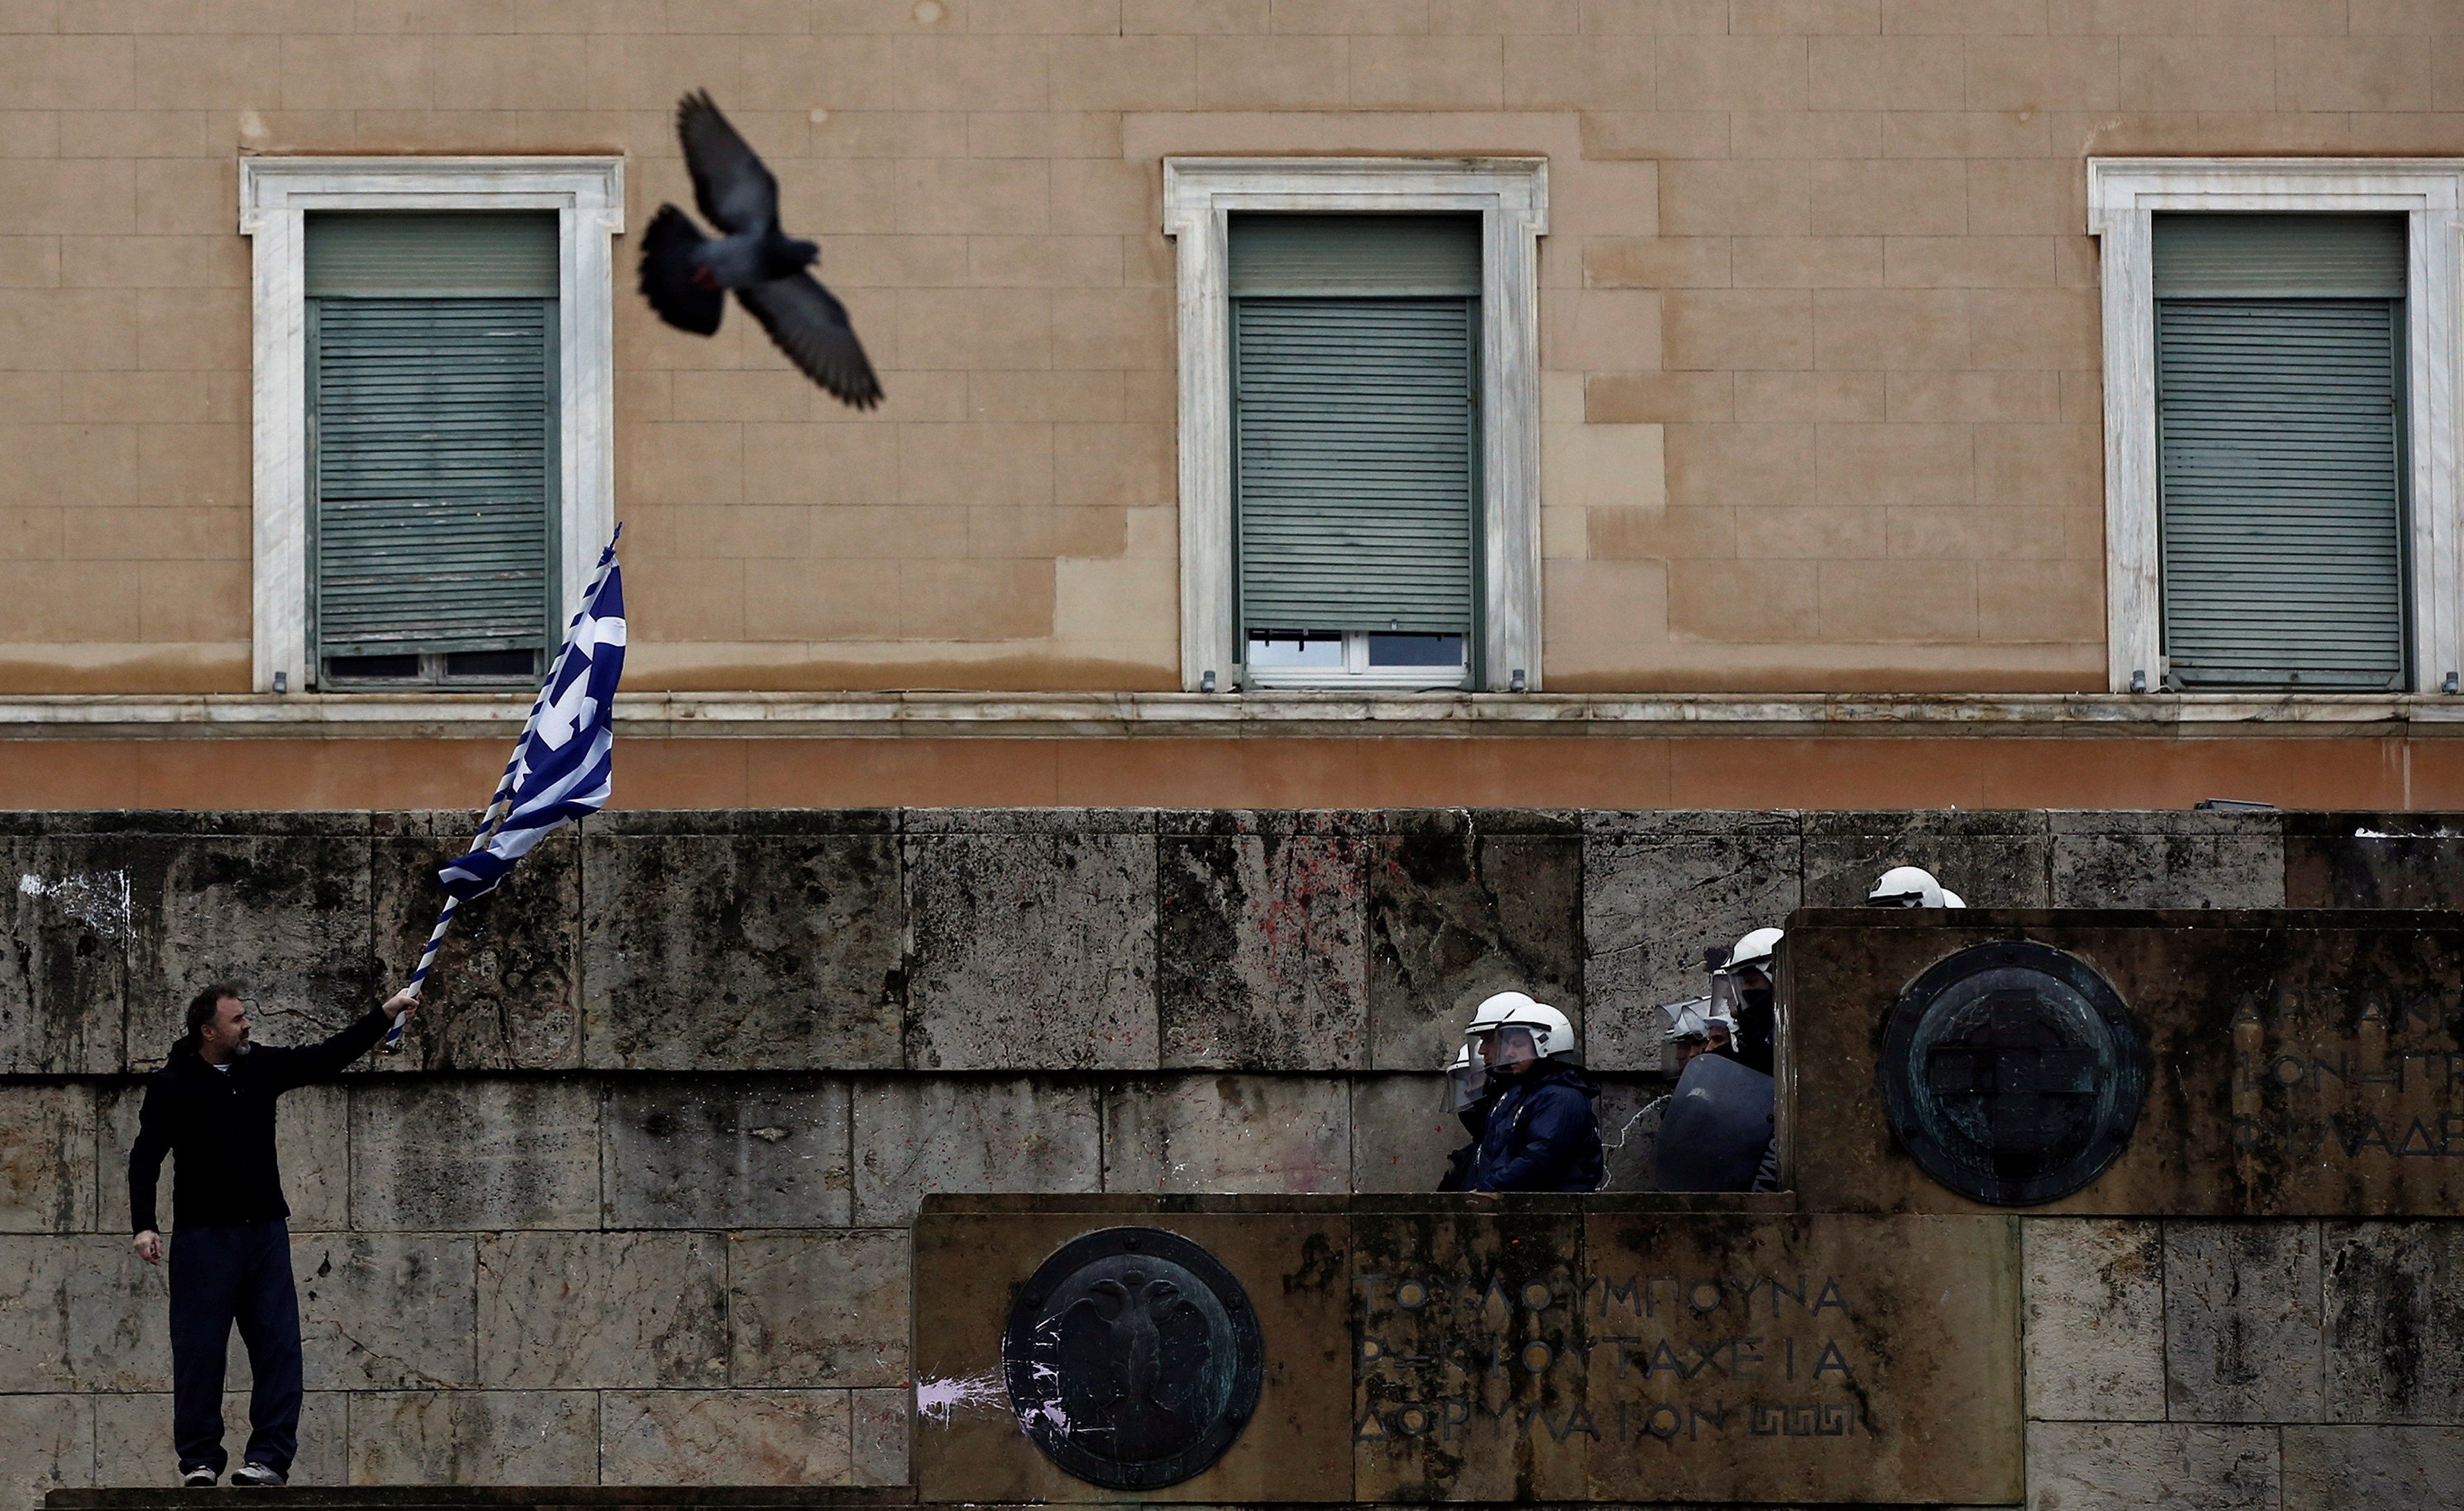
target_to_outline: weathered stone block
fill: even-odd
[[[87,1486],[95,1483],[95,1396],[64,1394],[0,1393],[0,1505],[11,1511],[33,1511],[50,1490]]]
[[[2027,1218],[2020,1224],[2024,1283],[2027,1409],[2032,1419],[2163,1420],[2165,1415],[2165,1325],[2164,1254],[2159,1226],[2156,1222],[2097,1219]]]
[[[902,1386],[908,1381],[909,1293],[909,1240],[904,1230],[735,1233],[728,1237],[727,1327],[731,1335],[732,1383],[742,1387]]]
[[[2060,908],[2280,908],[2285,906],[2285,851],[2281,815],[2270,813],[2226,813],[2189,810],[2131,812],[2052,812],[2051,904]]]
[[[371,953],[370,844],[366,815],[247,815],[260,832],[246,837],[191,833],[150,835],[134,848],[131,871],[137,923],[129,972],[126,1058],[131,1068],[153,1068],[184,1029],[181,1016],[189,997],[210,981],[232,981],[249,1002],[259,1041],[292,1045],[328,1037],[378,1003]]]
[[[1463,1029],[1480,1000],[1496,992],[1518,989],[1564,1011],[1582,1032],[1582,843],[1571,821],[1526,814],[1455,811],[1396,815],[1393,831],[1373,841],[1370,879],[1372,1067],[1392,1070],[1442,1069],[1461,1046]]]
[[[294,1235],[293,1260],[299,1291],[305,1378],[311,1389],[412,1389],[475,1385],[474,1239],[467,1235],[429,1233]]]
[[[2027,1432],[2029,1504],[2033,1511],[2278,1511],[2279,1458],[2276,1428],[2169,1423],[2031,1423]]]
[[[1443,1082],[1436,1073],[1362,1076],[1351,1081],[1352,1191],[1369,1193],[1433,1192],[1447,1169],[1448,1156],[1470,1139],[1457,1116],[1442,1110]]]
[[[94,1395],[94,1483],[108,1486],[171,1486],[180,1482],[172,1429],[172,1397],[167,1393]],[[309,1391],[302,1397],[297,1451],[290,1475],[294,1481],[314,1486],[349,1483],[345,1448],[346,1395],[338,1391]],[[227,1371],[223,1409],[223,1443],[232,1468],[242,1462],[251,1429],[249,1377],[243,1368]]]
[[[1957,953],[2022,936],[2090,961],[2125,1002],[2146,1055],[2147,1093],[2120,1153],[2088,1185],[2033,1210],[2035,1215],[2176,1217],[2446,1216],[2464,1209],[2464,1161],[2431,1156],[2458,1148],[2440,1121],[2454,1110],[2442,1067],[2464,1051],[2464,1021],[2452,1013],[2455,981],[2464,978],[2464,920],[2358,909],[2292,912],[1934,911],[1801,909],[1784,959],[1785,990],[1801,1004],[1791,1024],[1796,1058],[1793,1138],[1823,1157],[1796,1159],[1794,1176],[1813,1209],[1889,1212],[1975,1210],[1921,1166],[1891,1134],[1879,1078],[1887,1024],[1908,982]]]
[[[2178,1419],[2228,1422],[2316,1421],[2321,1413],[2321,1233],[2311,1222],[2174,1222],[2165,1225],[2165,1277],[2168,1415]]]
[[[600,1221],[598,1088],[574,1082],[438,1081],[361,1083],[350,1099],[352,1226],[365,1230],[420,1229],[598,1228]]]
[[[2432,813],[2294,813],[2283,814],[2287,906],[2301,908],[2347,908],[2441,909],[2464,909],[2464,815]]]
[[[283,1094],[276,1102],[276,1150],[278,1169],[294,1232],[338,1231],[348,1227],[348,1086],[339,1084],[304,1085]],[[98,1088],[97,1185],[99,1231],[117,1233],[128,1232],[127,1158],[137,1135],[144,1087],[140,1084]],[[157,1178],[157,1215],[165,1234],[174,1231],[173,1204],[176,1160],[166,1158]]]
[[[1603,1144],[1604,1180],[1601,1191],[1627,1193],[1648,1192],[1658,1189],[1651,1175],[1651,1157],[1664,1111],[1671,1083],[1660,1080],[1602,1080],[1601,1093],[1594,1105]]]
[[[536,1233],[488,1234],[477,1240],[477,1377],[486,1386],[540,1389],[713,1386],[727,1382],[726,1251],[720,1236],[696,1233]]]
[[[603,1395],[601,1482],[609,1485],[846,1484],[853,1478],[849,1391],[816,1391],[608,1392]]]
[[[583,841],[585,1056],[593,1067],[638,1069],[803,1069],[898,1066],[905,1001],[904,914],[897,841],[885,830],[877,833],[792,832],[593,833]]]
[[[95,1226],[99,1177],[96,1095],[93,1086],[77,1084],[0,1082],[0,1232],[64,1233],[90,1230]]]
[[[599,1463],[599,1395],[589,1391],[423,1391],[358,1393],[351,1398],[348,1470],[353,1485],[585,1485],[597,1481]]]
[[[0,1235],[0,1378],[20,1390],[144,1391],[169,1388],[167,1304],[165,1268],[139,1260],[124,1236]]]
[[[1053,833],[912,835],[904,847],[913,893],[913,959],[909,980],[908,1061],[918,1069],[1153,1069],[1158,1063],[1155,919],[1155,841],[1146,833],[1061,832]]]
[[[613,1079],[605,1089],[602,1134],[605,1223],[618,1228],[793,1226],[843,1226],[850,1220],[849,1099],[847,1083],[809,1076],[759,1076],[694,1080],[662,1077]]]
[[[2322,1293],[2325,1320],[2324,1390],[2328,1415],[2342,1421],[2464,1423],[2464,1225],[2445,1220],[2407,1222],[2328,1222],[2322,1232]]]
[[[892,1389],[867,1389],[850,1391],[853,1439],[851,1483],[869,1486],[896,1486],[911,1483],[910,1441],[913,1396],[912,1386]]]
[[[1892,865],[1910,865],[1925,867],[1970,907],[2048,907],[2052,838],[2046,814],[2033,811],[1872,811],[1868,812],[1814,812],[1804,815],[1804,905],[1810,907],[1862,907],[1876,880]]]
[[[1354,836],[1284,833],[1165,834],[1157,843],[1161,1062],[1165,1066],[1270,1070],[1353,1070],[1365,1065],[1368,1040],[1366,844]]]
[[[2282,1511],[2345,1511],[2365,1506],[2371,1511],[2449,1511],[2464,1500],[2464,1428],[2414,1426],[2287,1426],[2282,1429],[2283,1482]]]
[[[0,951],[0,1074],[109,1073],[124,1063],[130,954],[138,928],[129,843],[114,837],[14,835],[0,839],[0,934],[10,945]]]
[[[371,1060],[377,1069],[568,1069],[582,1063],[579,952],[582,911],[581,837],[569,828],[542,839],[498,889],[458,908],[401,1055]],[[459,812],[376,814],[371,870],[372,929],[380,988],[407,981],[423,952],[445,896],[434,878],[442,864],[468,851],[475,831],[472,816]]]
[[[906,1081],[857,1086],[853,1101],[854,1221],[865,1226],[899,1226],[911,1221],[925,1192],[1096,1192],[1102,1183],[1101,1122],[1093,1089],[1040,1080],[1001,1081]]]
[[[1316,1193],[1343,1193],[1351,1183],[1350,1111],[1345,1084],[1336,1079],[1194,1075],[1161,1080],[1114,1083],[1105,1092],[1104,1187],[1107,1192]]]
[[[1622,821],[1589,834],[1583,851],[1583,925],[1587,1064],[1601,1070],[1661,1070],[1665,1023],[1656,1008],[1707,991],[1705,951],[1728,946],[1751,928],[1781,925],[1800,899],[1800,838],[1794,814],[1681,812],[1596,816]]]

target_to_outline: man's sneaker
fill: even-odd
[[[283,1473],[266,1464],[252,1461],[245,1464],[231,1475],[231,1484],[235,1487],[279,1487],[287,1482]]]
[[[210,1468],[201,1466],[184,1471],[182,1484],[186,1487],[193,1488],[211,1487],[218,1483],[218,1472]]]

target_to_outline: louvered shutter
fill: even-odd
[[[308,239],[315,617],[320,657],[520,649],[544,645],[550,632],[550,562],[556,509],[556,234],[553,215],[311,215]]]
[[[1243,630],[1346,630],[1470,634],[1475,621],[1479,222],[1469,216],[1235,216],[1232,265],[1238,595]]]
[[[2403,224],[2397,217],[2159,215],[2156,252],[2159,475],[2165,644],[2171,673],[2185,687],[2264,686],[2361,690],[2401,688],[2406,672],[2403,451]]]

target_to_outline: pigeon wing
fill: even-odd
[[[683,212],[671,205],[663,205],[644,233],[639,272],[641,292],[661,319],[672,326],[700,336],[712,336],[719,329],[724,309],[724,293],[695,282],[695,253],[707,240]]]
[[[742,288],[736,293],[785,356],[825,389],[853,407],[867,410],[881,401],[882,389],[842,304],[809,274],[801,274]]]
[[[677,130],[702,214],[726,233],[738,234],[775,226],[778,213],[778,186],[775,177],[703,90],[685,96],[677,108]]]

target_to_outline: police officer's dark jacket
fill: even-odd
[[[1471,1188],[1490,1192],[1590,1192],[1598,1189],[1605,1164],[1593,1103],[1599,1088],[1572,1064],[1544,1060],[1521,1075],[1511,1078],[1491,1103],[1480,1141]]]
[[[284,1091],[333,1075],[374,1046],[391,1019],[380,1007],[321,1042],[295,1047],[251,1046],[221,1071],[202,1060],[191,1040],[183,1040],[147,1085],[127,1172],[132,1233],[158,1229],[156,1193],[160,1166],[165,1151],[175,1154],[173,1216],[180,1228],[273,1220],[290,1215],[278,1179],[275,1136],[275,1098]]]

